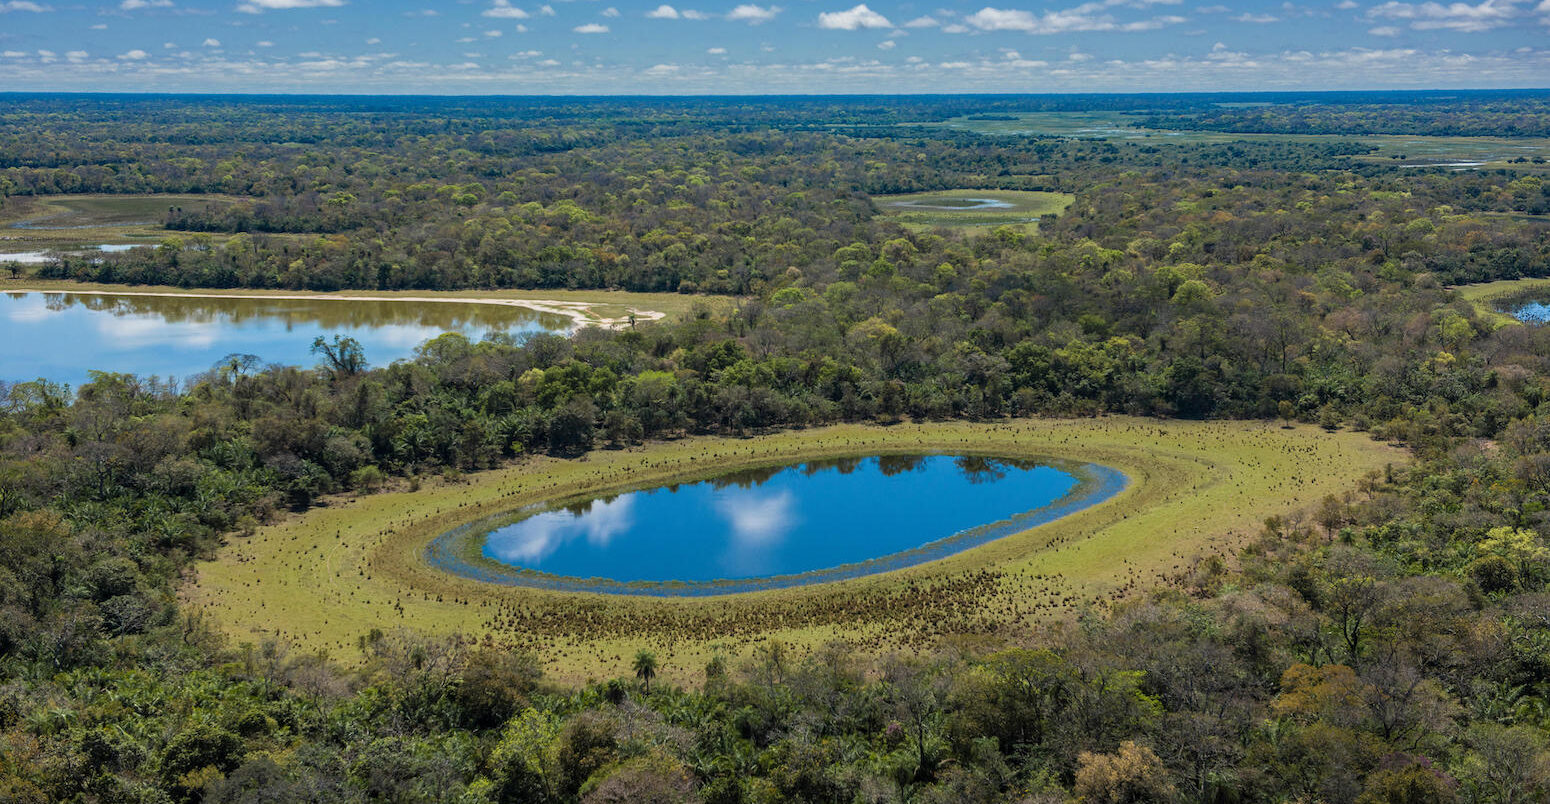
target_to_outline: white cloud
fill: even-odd
[[[1041,16],[1025,10],[987,7],[964,18],[965,23],[980,31],[1014,31],[1044,35],[1094,31],[1136,31],[1151,30],[1185,21],[1184,17],[1168,16],[1121,24],[1103,9],[1118,5],[1148,5],[1161,2],[1177,2],[1171,0],[1103,0],[1100,2],[1090,2],[1069,9],[1045,12]],[[951,34],[968,30],[959,26],[947,26],[943,30]]]
[[[125,60],[136,61],[145,60],[149,55],[146,51],[139,49],[133,49],[117,56],[120,59]]]
[[[696,10],[685,9],[681,11],[668,4],[663,4],[645,14],[646,18],[670,20],[684,19],[689,20],[705,20],[710,19],[712,15]],[[609,16],[605,11],[604,16]]]
[[[886,17],[872,10],[865,4],[859,4],[846,11],[820,13],[818,20],[819,27],[824,29],[852,31],[862,29],[890,28],[894,27]]]
[[[218,39],[212,38],[205,38],[202,44],[203,47],[207,47],[216,48],[221,47],[221,43]]]
[[[89,54],[87,51],[75,50],[74,51],[70,51],[65,54],[68,60],[78,63],[88,58]]]
[[[665,76],[677,73],[680,69],[679,65],[671,64],[657,64],[644,70],[643,74],[649,76]]]
[[[303,9],[323,7],[339,7],[345,5],[345,0],[247,0],[237,6],[237,11],[250,14],[258,14],[268,10],[282,10]]]
[[[922,28],[939,27],[941,23],[932,16],[926,15],[910,20],[904,24],[904,28]]]
[[[754,4],[740,4],[727,13],[726,19],[733,21],[741,21],[753,25],[761,24],[773,20],[783,10],[777,6],[762,7]]]
[[[1355,2],[1352,0],[1342,0],[1342,2],[1338,3],[1335,7],[1340,10],[1352,10],[1360,7],[1359,3]]]
[[[7,2],[0,2],[0,13],[19,11],[26,12],[41,13],[53,10],[49,7],[38,4],[29,0],[10,0]]]
[[[1279,18],[1269,14],[1257,14],[1245,13],[1233,17],[1232,19],[1237,22],[1253,24],[1265,24],[1278,22]]]
[[[122,10],[128,11],[139,10],[149,8],[166,8],[173,7],[174,3],[170,0],[123,0],[118,7]]]
[[[712,47],[707,49],[706,53],[712,55],[724,55],[727,53],[727,49],[723,47]]]
[[[555,16],[556,13],[552,5],[546,4],[539,7],[538,12],[540,16]]]
[[[376,45],[381,44],[382,40],[377,37],[372,37],[365,40],[365,43],[369,45]]]
[[[1368,33],[1375,36],[1390,37],[1398,36],[1401,32],[1399,28],[1392,26],[1378,26],[1368,30]]]
[[[483,32],[483,35],[488,38],[498,38],[503,36],[503,31],[496,29],[491,29]]]
[[[895,40],[885,40],[877,45],[878,49],[885,50],[890,50],[897,46]]]
[[[601,16],[609,18],[616,18],[620,16],[620,13],[616,7],[608,7],[601,12]]]
[[[573,32],[581,34],[599,34],[608,33],[610,30],[608,26],[594,23],[590,23],[572,27]]]
[[[507,19],[527,19],[530,15],[525,11],[510,4],[509,0],[494,0],[492,7],[484,10],[481,15],[485,17]]]
[[[1418,30],[1452,30],[1464,32],[1481,32],[1508,25],[1518,14],[1516,0],[1484,0],[1475,6],[1465,2],[1455,2],[1445,5],[1435,2],[1415,4],[1391,0],[1368,10],[1367,17],[1374,19],[1408,20],[1411,28]]]

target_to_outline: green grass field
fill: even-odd
[[[651,647],[662,659],[664,677],[692,681],[712,654],[743,655],[775,638],[799,653],[840,638],[867,655],[963,641],[991,643],[1029,635],[1071,619],[1076,613],[1168,584],[1209,555],[1231,557],[1270,515],[1304,511],[1328,494],[1347,491],[1366,473],[1406,460],[1406,453],[1361,435],[1249,422],[1192,422],[1104,417],[1099,419],[829,427],[746,439],[696,438],[618,451],[597,451],[580,461],[535,457],[522,464],[453,481],[429,480],[421,489],[331,500],[327,506],[232,539],[215,560],[203,564],[184,598],[238,642],[276,637],[347,661],[358,656],[357,638],[376,628],[463,635],[538,652],[552,678],[573,682],[625,673],[635,650]],[[662,482],[740,467],[829,456],[929,452],[1074,459],[1124,470],[1132,484],[1118,496],[1065,518],[928,564],[867,577],[790,589],[703,598],[639,598],[497,586],[441,573],[422,560],[424,546],[435,536],[463,522],[547,499]]]
[[[234,202],[234,197],[207,195],[159,195],[110,195],[12,196],[0,206],[0,251],[68,250],[105,244],[155,244],[171,234],[162,225],[169,207],[180,207],[187,210]]]
[[[883,214],[911,228],[926,229],[941,227],[988,227],[1011,225],[1036,229],[1039,217],[1046,214],[1060,215],[1074,200],[1074,196],[1062,193],[1020,191],[966,189],[873,197]]]
[[[978,120],[969,115],[934,123],[915,123],[906,125],[945,128],[999,136],[1047,136],[1189,144],[1266,141],[1313,142],[1354,141],[1377,146],[1373,154],[1353,157],[1353,161],[1386,164],[1419,165],[1447,165],[1451,163],[1480,163],[1457,166],[1490,169],[1505,167],[1527,171],[1550,172],[1550,164],[1514,163],[1507,161],[1518,157],[1550,159],[1550,138],[1447,137],[1403,135],[1249,134],[1208,131],[1148,129],[1131,126],[1140,116],[1101,111],[1097,112],[1048,112],[1008,115],[1016,120]]]

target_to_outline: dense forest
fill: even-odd
[[[1334,105],[1318,102],[1290,102],[1156,114],[1143,117],[1137,125],[1155,128],[1177,128],[1241,133],[1356,134],[1387,134],[1443,136],[1550,137],[1550,105],[1542,98],[1515,98],[1510,100],[1488,97],[1472,99],[1453,99],[1445,103],[1349,103]]]
[[[313,289],[615,288],[732,296],[678,319],[614,331],[482,340],[445,334],[400,363],[378,367],[348,339],[317,343],[317,366],[265,366],[239,353],[179,385],[104,370],[76,389],[39,381],[0,386],[0,800],[23,802],[625,802],[1140,802],[1545,802],[1550,788],[1550,329],[1513,324],[1461,298],[1453,285],[1550,275],[1550,182],[1530,172],[1413,170],[1350,161],[1358,142],[1197,144],[987,137],[893,125],[955,116],[1105,106],[1227,129],[1526,135],[1545,123],[1544,97],[1515,93],[1461,100],[1355,94],[1306,106],[1212,112],[1221,97],[491,100],[0,98],[0,194],[199,192],[222,200],[199,210],[169,209],[161,245],[87,259],[64,255],[36,269],[39,278],[185,286]],[[1300,517],[1271,517],[1241,556],[1204,566],[1179,585],[1041,629],[1036,641],[989,634],[920,654],[863,659],[840,643],[803,656],[778,644],[710,662],[689,686],[656,682],[652,655],[637,656],[636,675],[573,688],[544,679],[537,656],[388,628],[360,634],[369,661],[356,668],[279,643],[233,644],[177,602],[190,565],[230,538],[325,497],[485,469],[541,453],[564,456],[699,433],[744,434],[838,422],[1110,415],[1301,420],[1404,444],[1415,456]],[[908,229],[880,214],[873,195],[955,187],[1071,192],[1071,209],[1032,228]]]

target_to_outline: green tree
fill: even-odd
[[[658,666],[658,660],[653,652],[643,649],[635,655],[632,665],[632,669],[635,675],[642,683],[645,691],[649,693],[650,683],[657,674]]]

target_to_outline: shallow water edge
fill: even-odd
[[[1049,458],[1046,463],[1078,478],[1077,485],[1063,496],[1043,506],[941,538],[921,546],[859,562],[795,574],[707,581],[620,581],[597,577],[587,578],[564,576],[510,566],[483,554],[484,538],[497,527],[572,502],[668,485],[661,482],[596,491],[573,497],[544,501],[471,521],[435,537],[423,550],[423,559],[432,567],[459,577],[494,585],[572,592],[655,597],[703,597],[792,588],[857,578],[911,567],[941,559],[1054,521],[1110,499],[1129,487],[1129,478],[1116,468]]]

